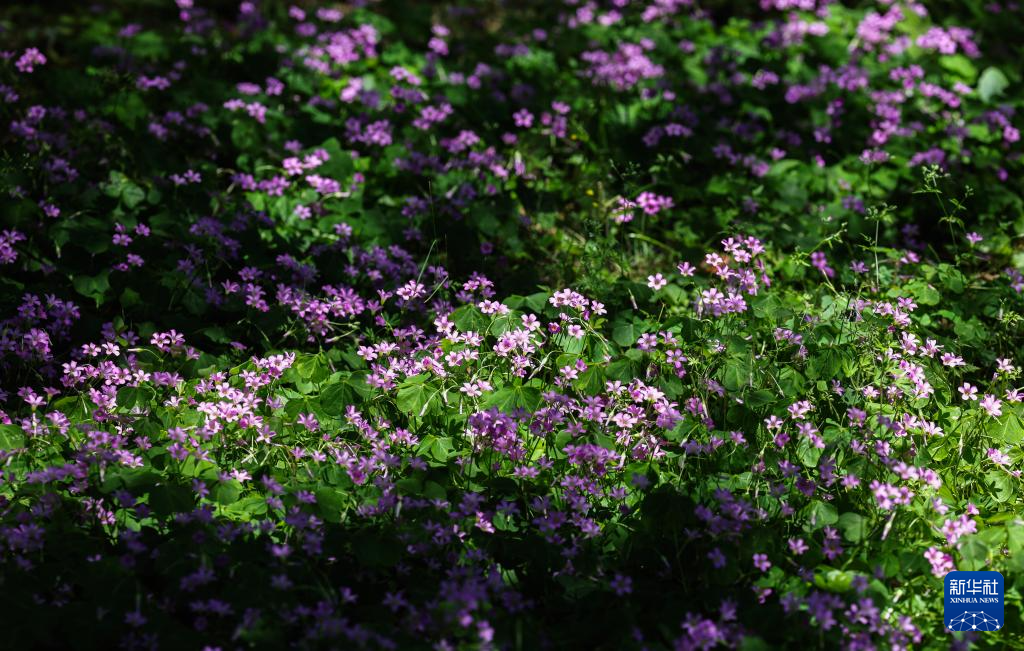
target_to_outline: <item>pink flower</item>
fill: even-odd
[[[796,420],[801,420],[805,418],[807,413],[813,409],[813,405],[807,400],[802,400],[790,405],[787,409],[791,417]]]
[[[537,330],[540,326],[539,321],[535,315],[531,314],[526,314],[521,316],[521,320],[524,327],[531,332]]]
[[[642,350],[651,350],[657,347],[657,339],[655,335],[647,333],[641,335],[637,342],[637,346]]]
[[[637,207],[636,203],[627,199],[620,197],[617,202],[617,206],[612,212],[612,220],[621,224],[631,222],[633,219],[633,215],[632,211]]]
[[[477,305],[483,314],[491,315],[494,314],[501,316],[507,315],[510,311],[508,307],[501,303],[496,301],[484,300]]]
[[[462,385],[459,391],[463,393],[470,397],[479,397],[482,393],[476,384],[472,382],[467,382]]]
[[[632,591],[632,578],[620,574],[616,574],[610,584],[612,588],[618,596],[624,596],[630,594]]]
[[[649,275],[647,284],[652,290],[657,291],[666,286],[668,281],[665,279],[661,273],[658,273],[653,275]]]
[[[950,353],[944,353],[941,358],[943,365],[951,367],[963,366],[965,363],[962,357],[957,356]]]
[[[46,57],[36,48],[32,47],[25,50],[21,57],[16,61],[15,65],[19,72],[28,74],[33,72],[36,65],[44,65],[47,61]]]
[[[717,547],[715,547],[707,554],[707,558],[712,561],[712,566],[716,569],[724,568],[727,564],[727,560],[723,552]]]
[[[1001,401],[991,394],[986,394],[979,404],[991,417],[997,417],[1001,415]]]
[[[899,505],[909,505],[915,494],[906,487],[898,487],[891,484],[879,482],[878,480],[872,480],[870,487],[874,495],[878,507],[885,510],[891,510]]]
[[[964,514],[956,519],[946,519],[940,531],[946,536],[947,543],[951,545],[955,544],[961,537],[977,532],[977,524],[968,514]]]
[[[947,573],[956,569],[951,555],[943,552],[936,547],[932,546],[924,553],[924,557],[930,562],[932,574],[936,577],[944,578]]]
[[[621,412],[614,415],[612,419],[616,426],[622,429],[629,429],[638,422],[638,419],[630,414],[625,412]]]
[[[762,572],[766,572],[772,567],[772,563],[768,559],[767,554],[753,554],[753,562],[755,567]]]
[[[663,196],[648,192],[643,192],[636,198],[636,203],[647,215],[654,215],[664,210],[670,209],[674,206],[674,202],[671,197]]]
[[[466,382],[461,386],[460,391],[470,397],[480,397],[484,392],[491,391],[494,387],[486,380],[479,380],[475,382]]]
[[[526,109],[522,109],[513,114],[513,118],[516,126],[523,128],[529,128],[533,125],[534,118],[533,114]]]
[[[1009,456],[997,449],[993,448],[989,448],[987,451],[987,455],[995,464],[1002,466],[1008,465],[1011,460]]]
[[[965,382],[957,389],[960,393],[963,400],[977,400],[977,396],[978,392],[977,388],[970,384]]]

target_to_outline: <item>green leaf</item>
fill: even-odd
[[[447,437],[439,437],[431,434],[424,437],[421,441],[417,449],[417,454],[425,455],[436,463],[431,465],[443,465],[453,453],[453,448],[451,439]]]
[[[855,576],[854,572],[825,567],[821,567],[819,572],[816,573],[814,580],[816,586],[826,591],[842,593],[850,590]]]
[[[250,495],[234,502],[224,508],[237,517],[247,520],[255,516],[261,516],[267,513],[267,505],[265,497],[258,495]]]
[[[820,501],[815,501],[804,508],[804,514],[808,521],[808,525],[814,530],[826,526],[835,524],[839,518],[836,507],[828,503]]]
[[[740,651],[769,651],[775,647],[771,645],[762,638],[755,635],[743,635],[740,645]]]
[[[613,331],[612,337],[613,341],[624,348],[632,347],[637,342],[637,335],[633,323],[617,325]]]
[[[745,357],[732,356],[727,359],[724,367],[721,372],[721,380],[724,387],[730,391],[738,391],[748,384],[749,381],[750,371],[748,359]]]
[[[437,461],[443,463],[447,461],[453,452],[453,446],[450,438],[446,437],[439,437],[434,440],[430,448],[430,456]]]
[[[419,496],[423,489],[422,483],[418,478],[412,477],[406,477],[395,482],[395,485],[400,494],[408,496]]]
[[[838,520],[838,526],[842,530],[844,538],[851,542],[857,542],[866,537],[869,529],[869,525],[867,519],[856,513],[843,513]]]
[[[369,388],[365,381],[365,373],[342,373],[338,379],[326,387],[320,394],[320,402],[325,413],[331,416],[339,416],[344,413],[347,406],[357,404],[360,398],[368,394]]]
[[[103,184],[102,188],[107,196],[116,198],[120,196],[126,183],[129,182],[126,176],[121,172],[113,170],[109,172],[107,183]]]
[[[121,195],[122,200],[128,208],[134,208],[145,199],[146,195],[143,189],[133,183],[129,183],[124,188]]]
[[[586,370],[574,384],[578,391],[585,395],[596,395],[604,391],[605,385],[605,380],[604,369],[600,366],[591,366]]]
[[[623,358],[612,362],[606,367],[606,375],[608,379],[626,382],[632,379],[635,375],[635,365],[629,358]]]
[[[241,484],[236,480],[231,480],[220,483],[213,489],[213,496],[215,501],[223,505],[227,505],[232,504],[238,500],[240,496],[242,488]]]
[[[941,461],[949,456],[950,453],[949,446],[947,439],[941,438],[928,446],[927,450],[932,461]]]
[[[941,300],[941,295],[933,286],[922,280],[918,279],[907,284],[906,288],[917,301],[921,305],[931,306],[938,305]]]
[[[777,400],[776,396],[771,391],[764,389],[759,389],[748,394],[744,399],[746,405],[752,408],[756,408],[772,404]]]
[[[436,407],[439,400],[435,400],[441,389],[432,383],[427,381],[428,375],[422,374],[408,379],[399,386],[396,403],[399,409],[410,417],[416,418],[421,417]]]
[[[789,396],[802,395],[805,390],[805,379],[801,374],[791,367],[785,367],[779,374],[777,380],[785,395]]]
[[[482,332],[488,327],[489,319],[484,315],[474,305],[465,305],[455,310],[451,315],[450,320],[455,324],[459,331],[464,332],[473,331],[478,332]]]
[[[25,436],[21,428],[15,425],[0,425],[0,449],[9,450],[24,447],[25,443]]]
[[[988,67],[983,71],[979,80],[977,88],[980,98],[986,103],[990,103],[993,98],[1002,94],[1009,85],[1009,81],[1003,72],[995,67]]]
[[[1007,474],[1001,471],[991,471],[985,474],[985,479],[992,492],[992,496],[997,502],[1004,503],[1009,501],[1015,497],[1014,485]]]
[[[954,327],[954,331],[961,340],[961,344],[972,342],[981,342],[986,340],[989,336],[988,331],[982,323],[976,316],[969,319],[962,319],[955,322]]]
[[[844,360],[842,354],[838,349],[832,348],[826,348],[820,351],[809,361],[807,376],[813,379],[831,380],[837,377],[842,369]]]
[[[801,462],[806,467],[813,467],[817,465],[823,451],[822,449],[816,447],[810,443],[809,439],[805,437],[801,437],[800,441],[797,448],[797,455]]]
[[[973,83],[978,74],[977,69],[970,60],[966,56],[959,54],[948,56],[941,56],[940,61],[943,68],[959,76],[967,83]]]
[[[985,567],[989,552],[989,548],[987,544],[976,535],[971,535],[962,542],[960,548],[960,553],[963,559],[962,567],[958,568],[970,571],[975,571],[980,570]]]
[[[129,386],[125,386],[117,392],[117,406],[125,410],[130,410],[137,404],[142,393],[139,388]]]
[[[349,178],[354,170],[353,160],[349,151],[342,148],[337,138],[332,137],[322,143],[320,147],[329,153],[329,160],[321,166],[317,173],[330,178],[344,181]]]
[[[1013,525],[1007,527],[1008,539],[1008,547],[1011,555],[1017,555],[1024,554],[1024,521],[1016,520]]]
[[[79,275],[72,278],[72,285],[78,293],[89,298],[93,298],[98,306],[102,304],[106,292],[110,287],[108,279],[109,275],[109,270],[105,270],[94,276]]]
[[[339,523],[342,521],[347,505],[345,494],[329,487],[322,487],[316,491],[316,495],[318,511],[325,521],[333,523]]]
[[[135,207],[145,199],[146,195],[145,191],[132,181],[128,177],[122,173],[117,171],[110,171],[107,182],[103,187],[105,193],[111,197],[120,198],[125,205],[130,209]]]
[[[432,481],[424,482],[423,497],[433,500],[447,500],[447,493],[443,486],[436,482]]]
[[[967,280],[963,273],[956,268],[948,264],[944,263],[938,266],[938,275],[940,280],[945,288],[957,294],[962,293],[967,283]]]
[[[541,399],[540,390],[534,387],[514,386],[506,386],[489,394],[483,404],[487,408],[497,408],[502,411],[508,413],[520,408],[531,411],[537,408]]]
[[[550,294],[546,292],[538,292],[525,297],[525,305],[534,312],[541,313],[547,307],[550,296]]]
[[[1008,413],[1000,418],[990,421],[987,427],[987,431],[989,435],[1007,444],[1015,445],[1024,440],[1024,428],[1019,417],[1014,413]]]

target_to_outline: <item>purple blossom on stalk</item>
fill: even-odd
[[[667,279],[664,278],[661,273],[656,273],[656,274],[648,276],[648,280],[647,284],[652,290],[657,291],[665,287],[668,283]]]
[[[631,577],[625,576],[621,574],[616,574],[610,583],[611,587],[617,596],[625,596],[631,594],[633,590],[632,586],[633,582]]]
[[[13,229],[3,231],[0,235],[0,264],[11,264],[17,260],[18,254],[14,247],[15,244],[26,239],[25,235],[18,231]]]
[[[932,575],[938,578],[944,578],[947,573],[955,570],[953,558],[948,554],[933,546],[924,553],[925,558],[930,562]]]
[[[533,125],[534,118],[533,114],[526,109],[521,109],[513,115],[515,126],[523,128],[529,128]]]
[[[655,215],[665,210],[671,209],[674,205],[674,201],[671,197],[663,196],[650,192],[642,192],[636,199],[636,205],[643,210],[646,215]]]
[[[1000,450],[993,448],[989,448],[987,451],[987,455],[989,459],[998,465],[1003,466],[1008,465],[1011,461],[1010,457]]]
[[[945,520],[941,528],[941,532],[945,535],[948,544],[953,545],[958,542],[961,537],[972,534],[977,531],[977,523],[967,514],[963,514],[958,518]]]
[[[958,389],[963,400],[968,401],[976,401],[977,399],[978,389],[974,386],[965,382]]]
[[[828,265],[826,257],[824,253],[819,251],[811,252],[810,260],[811,258],[811,264],[828,278],[833,278],[835,275],[835,271],[830,267]]]
[[[1001,406],[1002,405],[1001,401],[991,394],[985,394],[982,400],[979,402],[979,406],[986,411],[989,416],[994,418],[1002,415]]]
[[[617,199],[616,206],[612,212],[612,219],[617,223],[622,224],[631,222],[633,219],[633,211],[638,205],[634,202],[621,197]]]
[[[653,43],[643,42],[641,44],[625,43],[620,44],[615,52],[610,53],[598,50],[584,52],[580,57],[588,66],[583,74],[598,83],[607,84],[620,91],[630,89],[643,80],[661,77],[664,73],[664,67],[653,63],[646,53],[654,47]]]
[[[20,73],[29,74],[35,71],[35,67],[47,64],[47,59],[36,47],[30,47],[25,50],[15,63],[15,66]]]
[[[720,569],[725,567],[727,563],[726,557],[720,549],[716,547],[709,552],[707,556],[712,563],[712,566],[717,569]]]

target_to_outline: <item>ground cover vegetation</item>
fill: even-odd
[[[1024,422],[1024,192],[1020,140],[1022,7],[1016,2],[624,0],[306,2],[108,0],[94,3],[7,2],[0,10],[0,632],[4,648],[47,649],[679,649],[1024,647]],[[942,624],[942,577],[951,570],[998,569],[1006,579],[1006,627],[998,633],[951,633]]]

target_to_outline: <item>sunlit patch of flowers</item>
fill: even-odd
[[[1021,149],[1012,2],[933,9],[918,2],[857,6],[820,0],[762,0],[758,3],[628,2],[513,3],[494,16],[472,3],[252,3],[227,8],[196,0],[159,6],[0,8],[10,43],[0,55],[0,112],[5,122],[0,198],[0,567],[5,615],[2,648],[576,648],[946,648],[980,641],[943,630],[941,578],[954,569],[1002,571],[1009,587],[1021,577],[1022,314]],[[1003,643],[1021,631],[1011,598]]]

